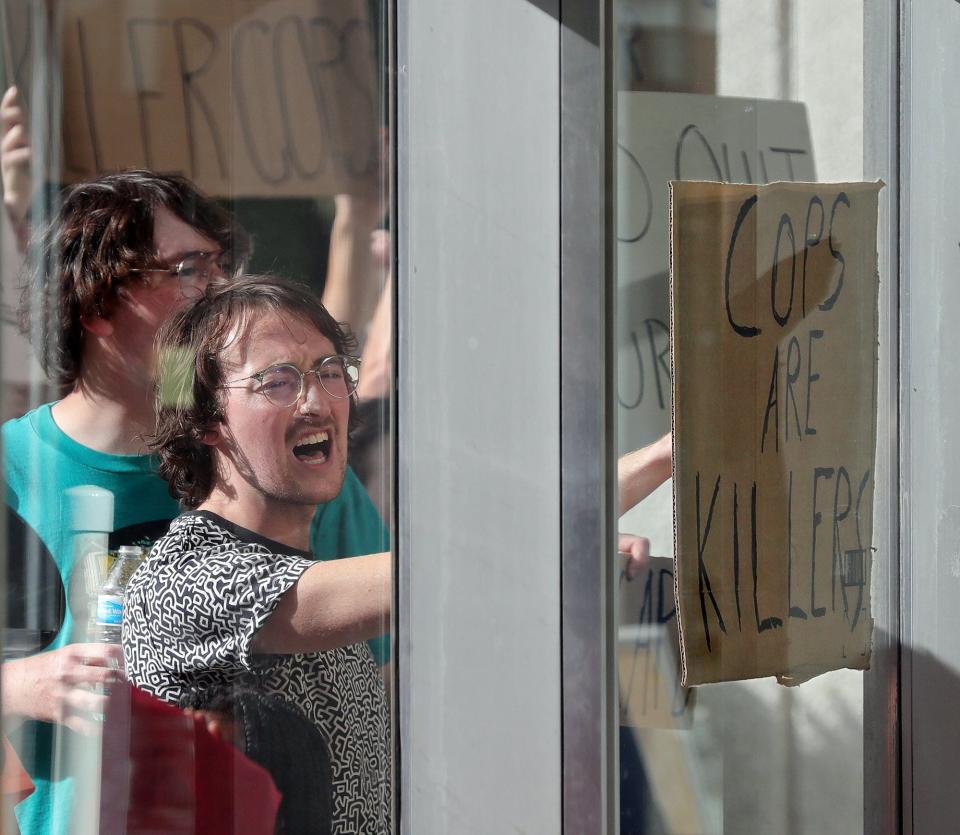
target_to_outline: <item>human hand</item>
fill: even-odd
[[[650,550],[650,542],[648,538],[629,534],[620,534],[618,540],[618,551],[626,557],[625,573],[628,580],[632,580],[646,568],[649,562]]]
[[[391,239],[389,231],[385,229],[374,229],[370,235],[370,250],[372,261],[374,266],[385,274],[390,271],[392,254],[391,249]]]
[[[347,230],[356,230],[365,236],[369,234],[382,220],[385,213],[385,206],[383,196],[379,194],[343,193],[334,196],[335,213],[334,218],[334,224]]]
[[[0,139],[0,174],[2,178],[5,205],[14,223],[22,224],[26,217],[30,203],[32,191],[31,172],[30,167],[32,152],[24,120],[24,113],[18,98],[18,91],[16,87],[9,87],[0,100],[0,126],[2,126],[2,139]]]
[[[2,673],[3,709],[5,715],[61,724],[79,733],[89,735],[96,731],[99,725],[96,717],[102,716],[106,708],[107,696],[93,691],[94,687],[107,687],[118,678],[123,661],[121,647],[111,644],[89,643],[71,645],[4,663]]]
[[[208,733],[216,738],[234,745],[234,746],[243,749],[242,740],[239,735],[240,728],[232,716],[224,712],[205,709],[187,708],[183,711],[194,720],[202,722]]]

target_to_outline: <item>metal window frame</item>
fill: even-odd
[[[618,779],[615,704],[614,624],[608,614],[613,597],[614,498],[614,413],[605,407],[613,387],[613,290],[612,209],[616,192],[611,144],[615,137],[611,0],[561,1],[558,8],[560,29],[560,341],[561,613],[562,816],[564,832],[617,832]],[[864,6],[864,46],[865,178],[882,177],[888,185],[882,205],[879,263],[885,281],[878,437],[894,439],[880,450],[878,480],[883,501],[878,507],[877,539],[881,553],[874,579],[874,613],[877,628],[872,670],[864,679],[864,832],[898,833],[909,816],[909,762],[902,766],[901,712],[908,709],[907,668],[901,671],[900,462],[899,336],[900,196],[900,102],[902,0]],[[391,20],[394,81],[391,111],[398,138],[393,154],[409,140],[397,116],[398,80],[408,69],[397,65],[397,2]],[[401,555],[395,601],[399,628],[406,627],[402,608],[409,603]],[[394,220],[398,196],[408,188],[403,166],[394,156]],[[400,655],[395,684],[400,701],[410,695]],[[405,264],[402,218],[394,266]],[[405,487],[402,463],[395,452],[400,494]],[[403,413],[403,403],[395,403],[394,424]],[[403,739],[396,737],[399,764]]]
[[[954,96],[945,93],[959,65],[955,45],[960,28],[960,6],[955,2],[930,3],[919,0],[899,0],[899,34],[900,218],[900,424],[901,664],[901,702],[902,832],[952,831],[960,814],[960,800],[955,777],[960,760],[955,707],[960,689],[960,610],[956,605],[958,540],[960,536],[960,491],[955,473],[960,439],[955,422],[960,406],[960,373],[954,360],[960,345],[955,324],[960,302],[956,272],[958,211],[956,202],[957,176],[952,150],[960,119]]]
[[[560,213],[561,243],[561,580],[563,768],[563,833],[616,833],[618,829],[619,752],[617,738],[614,600],[615,506],[615,409],[609,408],[614,390],[615,354],[613,344],[615,287],[613,225],[615,182],[613,145],[616,131],[612,36],[613,3],[609,0],[561,3],[560,95],[561,99]]]
[[[397,832],[529,830],[556,832],[561,821],[559,359],[559,16],[557,0],[495,0],[479,5],[467,0],[396,0],[395,31],[396,227],[396,564],[395,713],[399,721]],[[493,421],[485,419],[504,377],[518,354],[526,350],[528,379],[521,404],[497,415],[499,439],[511,453],[482,457]]]
[[[900,465],[901,454],[900,357],[901,174],[900,169],[901,57],[901,0],[885,0],[864,5],[864,179],[881,179],[887,184],[881,195],[878,237],[878,265],[881,282],[880,371],[877,402],[878,409],[877,496],[874,537],[877,548],[872,589],[874,640],[870,671],[863,678],[863,832],[893,835],[902,831],[904,804],[907,799],[902,790],[902,704],[907,694],[901,676],[902,565]]]
[[[560,680],[549,683],[542,694],[560,700],[562,742],[558,767],[563,832],[617,832],[617,762],[614,646],[614,625],[607,614],[613,597],[614,490],[614,414],[605,407],[613,388],[612,311],[613,264],[612,240],[608,240],[613,201],[612,157],[607,148],[614,138],[614,93],[611,81],[611,0],[517,0],[517,6],[533,6],[556,20],[560,61],[549,70],[557,74],[559,98],[559,211],[558,215],[559,391],[559,568]],[[397,132],[394,201],[397,237],[395,254],[398,322],[396,346],[398,390],[394,417],[398,445],[414,417],[403,384],[408,351],[403,342],[410,330],[410,298],[403,271],[411,268],[409,237],[416,220],[405,215],[412,184],[409,154],[415,155],[405,104],[416,82],[416,56],[410,52],[408,34],[412,5],[396,0],[393,18],[394,88],[393,123]],[[397,549],[395,675],[400,733],[395,742],[401,773],[396,777],[399,830],[417,825],[408,808],[409,777],[401,769],[420,760],[403,734],[411,728],[410,705],[416,686],[406,661],[417,637],[409,635],[413,560],[404,494],[415,485],[408,450],[395,450],[398,496],[395,504]]]

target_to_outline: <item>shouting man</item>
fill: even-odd
[[[10,528],[38,538],[44,549],[28,551],[26,559],[48,552],[53,575],[66,601],[46,650],[3,664],[3,711],[9,727],[21,724],[14,742],[38,789],[16,808],[22,833],[33,835],[70,832],[79,815],[70,799],[92,793],[73,786],[83,775],[72,765],[73,733],[91,731],[104,699],[90,689],[109,678],[118,656],[117,647],[82,642],[88,591],[74,576],[75,553],[66,490],[87,484],[114,494],[114,520],[109,546],[150,543],[162,534],[179,511],[142,439],[153,432],[153,339],[162,320],[201,293],[211,279],[230,278],[249,252],[247,237],[226,211],[182,177],[130,170],[72,187],[65,196],[58,216],[31,253],[31,285],[25,298],[35,345],[47,375],[67,392],[63,397],[2,426]],[[343,489],[332,502],[316,507],[311,528],[311,551],[321,558],[351,556],[385,548],[385,527],[358,480],[348,468]]]
[[[155,445],[161,472],[188,511],[176,519],[130,582],[124,616],[123,643],[127,674],[135,685],[174,704],[190,702],[192,693],[227,687],[253,687],[280,697],[301,709],[320,731],[331,751],[334,832],[343,833],[385,833],[389,831],[389,726],[382,679],[365,640],[380,633],[390,602],[390,554],[384,553],[319,563],[311,555],[311,521],[316,504],[333,501],[341,491],[347,466],[347,441],[360,373],[352,340],[305,287],[277,278],[245,277],[209,286],[203,298],[176,314],[158,335],[159,380]]]

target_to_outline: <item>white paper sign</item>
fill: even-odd
[[[802,103],[682,94],[620,92],[619,96],[617,177],[618,193],[618,354],[619,450],[621,454],[649,443],[670,430],[671,366],[668,333],[669,311],[668,274],[668,182],[672,180],[704,180],[747,183],[816,180],[806,109]]]

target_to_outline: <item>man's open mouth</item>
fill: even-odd
[[[313,464],[321,464],[327,461],[330,450],[330,440],[328,431],[320,431],[302,438],[298,444],[293,447],[293,454],[301,462]]]

